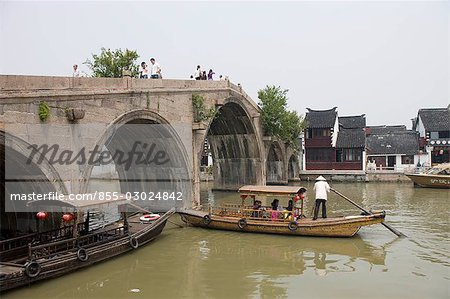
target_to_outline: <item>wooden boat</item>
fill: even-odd
[[[416,186],[434,188],[450,188],[450,163],[444,163],[436,166],[430,169],[426,173],[420,174],[406,174],[408,178],[412,180]]]
[[[384,222],[385,212],[374,212],[370,215],[359,215],[325,218],[314,220],[305,216],[303,212],[303,200],[296,202],[299,207],[291,211],[274,211],[269,208],[264,208],[261,210],[256,210],[244,204],[245,198],[249,197],[255,200],[258,196],[275,197],[282,197],[294,198],[305,193],[306,189],[301,187],[285,186],[244,186],[238,190],[241,193],[242,205],[234,205],[226,204],[221,207],[210,207],[208,211],[186,210],[178,211],[182,220],[190,225],[206,228],[246,232],[307,236],[330,237],[350,237],[355,235],[363,225],[365,226]]]
[[[26,285],[42,280],[59,276],[73,271],[136,249],[148,243],[157,237],[163,229],[169,217],[174,213],[175,209],[169,211],[160,217],[154,215],[155,221],[149,221],[139,214],[127,216],[127,207],[129,203],[123,196],[116,200],[110,201],[95,199],[87,201],[71,201],[63,200],[50,203],[69,208],[77,215],[73,221],[73,225],[60,228],[49,231],[32,234],[17,238],[0,241],[1,254],[0,271],[0,292]],[[111,204],[117,204],[119,210],[122,215],[122,219],[103,228],[92,231],[88,231],[89,215],[84,223],[80,223],[78,219],[83,219],[83,214],[91,209],[99,209]],[[37,203],[40,207],[42,203]]]

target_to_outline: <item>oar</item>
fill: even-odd
[[[355,206],[357,207],[364,212],[369,215],[374,215],[371,212],[366,210],[362,207],[347,197],[336,190],[332,188],[329,188],[338,195],[345,199]],[[383,222],[380,223],[384,226],[399,237],[408,237],[402,233],[394,228]]]

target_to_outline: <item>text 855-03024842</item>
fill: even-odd
[[[178,192],[172,191],[174,192],[129,192],[125,193],[125,195],[127,200],[144,200],[152,201],[156,200],[161,201],[167,201],[171,200],[176,201],[181,201],[183,196],[182,192]]]

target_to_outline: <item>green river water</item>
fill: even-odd
[[[3,294],[1,299],[26,298],[205,298],[421,298],[450,298],[450,271],[449,212],[450,194],[449,190],[413,188],[411,184],[381,183],[356,184],[334,183],[333,187],[368,209],[387,211],[386,222],[405,234],[409,238],[398,238],[384,227],[380,225],[362,228],[356,237],[342,239],[330,238],[296,237],[209,230],[191,227],[179,228],[169,222],[161,236],[152,243],[133,252],[59,278],[49,280]],[[336,195],[330,194],[327,207],[329,215],[360,214],[354,207]],[[202,201],[218,204],[222,202],[239,201],[239,196],[233,192],[212,192],[207,185],[203,185]],[[306,199],[307,215],[312,211],[313,195]],[[312,188],[312,183],[305,183],[306,188]],[[172,219],[180,221],[176,214]]]

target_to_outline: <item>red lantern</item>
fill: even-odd
[[[38,212],[36,215],[36,218],[40,220],[42,220],[46,219],[48,215],[47,214],[46,212],[40,211],[42,212]]]
[[[247,198],[247,195],[240,195],[241,199],[243,199]]]
[[[303,193],[302,193],[299,195],[300,199],[304,199],[305,198],[305,194]]]
[[[62,216],[62,220],[65,222],[69,222],[73,220],[74,218],[75,217],[71,214],[65,214]]]
[[[294,202],[296,202],[301,199],[300,198],[298,195],[293,198]]]

